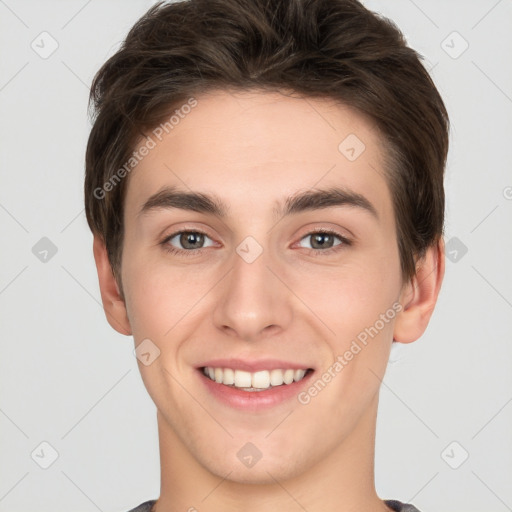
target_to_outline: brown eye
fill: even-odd
[[[204,233],[197,231],[180,231],[168,236],[163,243],[176,251],[180,252],[192,251],[197,250],[214,245],[212,240]]]
[[[317,234],[311,235],[311,244],[312,248],[323,249],[332,247],[334,242],[334,236],[330,234],[319,233]]]
[[[204,242],[204,236],[202,233],[192,232],[184,232],[180,234],[179,241],[184,249],[196,249],[201,247]]]
[[[319,231],[321,232],[316,232],[310,233],[301,239],[301,247],[305,247],[311,249],[327,250],[335,247],[344,243],[349,243],[346,239],[340,235],[333,233]],[[303,245],[302,241],[310,239],[310,246]],[[335,243],[337,238],[340,242]]]

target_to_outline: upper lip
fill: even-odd
[[[232,359],[216,359],[207,361],[198,366],[201,368],[205,367],[220,368],[227,368],[245,371],[253,373],[259,371],[278,369],[310,369],[311,365],[274,359],[247,360],[230,358]]]

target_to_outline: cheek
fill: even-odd
[[[307,287],[302,290],[303,295],[311,297],[310,308],[314,310],[331,331],[328,337],[332,358],[327,367],[323,369],[329,391],[321,397],[317,403],[324,402],[320,409],[332,411],[342,416],[346,415],[345,407],[354,407],[350,417],[356,418],[377,392],[386,368],[392,341],[394,323],[399,306],[397,302],[400,286],[400,277],[398,265],[394,261],[390,264],[388,260],[374,257],[367,261],[349,265],[331,275],[320,279],[304,281]],[[323,381],[321,372],[319,378]]]
[[[342,350],[347,343],[365,329],[374,325],[379,319],[381,314],[385,314],[393,305],[399,295],[400,287],[399,270],[394,261],[390,264],[387,259],[380,259],[376,256],[370,257],[331,268],[309,268],[293,277],[292,289],[297,290],[297,294],[311,311],[315,313],[330,332],[330,337],[335,336],[332,348]],[[388,321],[384,326],[378,325],[384,333],[389,331],[393,323]],[[394,318],[392,309],[387,316]]]
[[[152,258],[147,255],[139,257],[135,251],[123,263],[123,277],[128,315],[135,339],[152,338],[156,340],[163,340],[166,335],[170,336],[174,327],[189,322],[201,300],[208,292],[211,287],[207,271],[191,270],[193,266],[187,267],[170,267],[163,258]]]

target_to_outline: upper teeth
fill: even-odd
[[[285,369],[287,370],[279,369],[258,371],[253,373],[240,370],[235,370],[228,368],[221,368],[205,367],[203,370],[204,374],[218,383],[234,386],[238,388],[247,388],[266,389],[272,386],[278,386],[283,384],[290,384],[301,380],[304,376],[307,370],[305,369]]]

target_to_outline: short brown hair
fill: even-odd
[[[172,3],[161,2],[152,7],[131,29],[121,47],[99,70],[92,83],[90,98],[94,121],[86,150],[85,201],[87,220],[92,231],[104,240],[114,275],[119,278],[123,238],[123,209],[127,178],[114,183],[120,169],[130,158],[144,131],[160,124],[178,106],[194,95],[217,89],[282,91],[291,90],[308,97],[332,98],[350,106],[370,119],[381,133],[386,156],[386,176],[392,196],[403,281],[415,275],[415,258],[420,257],[443,236],[445,203],[443,181],[448,147],[449,118],[443,102],[430,76],[421,62],[422,56],[408,46],[401,32],[393,22],[367,9],[358,0],[185,0]]]

